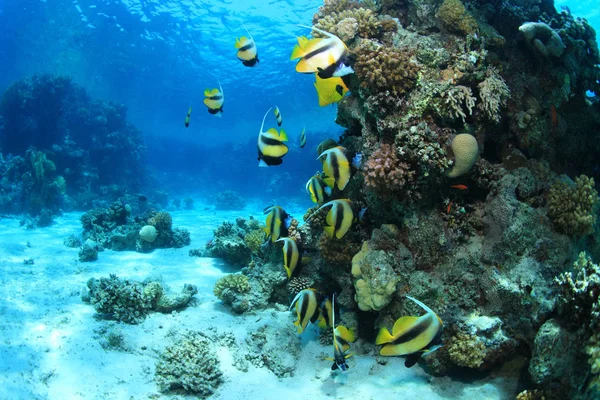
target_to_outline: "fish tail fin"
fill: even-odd
[[[379,345],[392,342],[394,338],[393,337],[391,333],[387,330],[388,329],[384,327],[382,328],[381,328],[376,338],[375,345]]]

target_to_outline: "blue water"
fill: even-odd
[[[163,178],[172,171],[186,171],[186,175],[210,177],[212,190],[226,188],[233,179],[241,192],[264,192],[268,184],[286,174],[284,182],[301,175],[304,181],[282,186],[282,192],[302,193],[305,180],[320,168],[311,145],[327,137],[338,138],[342,128],[335,124],[336,106],[318,107],[312,76],[297,74],[289,57],[297,36],[309,33],[297,24],[309,24],[323,0],[228,0],[224,1],[192,0],[153,1],[141,0],[76,0],[72,1],[4,0],[0,5],[0,92],[15,81],[39,72],[70,76],[95,98],[114,101],[127,105],[129,121],[142,130],[151,155],[149,162],[157,166]],[[256,171],[255,141],[264,111],[275,104],[279,105],[284,119],[284,126],[291,138],[291,150],[281,167]],[[242,22],[249,29],[256,42],[261,63],[255,68],[244,67],[235,57],[234,39],[246,34]],[[204,89],[218,87],[219,80],[226,96],[222,119],[209,115],[202,103]],[[582,2],[558,0],[556,6],[568,5],[575,15],[587,18],[591,24],[600,27],[599,11],[592,0]],[[225,143],[247,147],[248,151],[222,163],[228,152]],[[297,151],[297,138],[304,125],[308,133],[309,145],[303,152]],[[193,108],[190,128],[184,129],[183,120],[189,106]],[[253,181],[245,179],[250,168],[258,178]]]

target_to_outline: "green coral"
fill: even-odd
[[[450,339],[447,352],[451,360],[457,365],[470,368],[479,368],[482,364],[487,354],[485,345],[482,341],[478,339],[476,335],[471,335],[464,332],[459,332]]]
[[[265,234],[263,229],[256,229],[251,231],[244,236],[244,241],[246,245],[251,251],[255,256],[259,251],[261,246],[264,242]]]
[[[449,31],[465,35],[476,33],[479,29],[478,23],[466,9],[463,3],[459,0],[444,0],[444,1],[438,10],[437,15],[443,27]]]
[[[595,189],[595,183],[593,178],[582,175],[575,179],[574,185],[561,180],[556,183],[550,188],[548,202],[548,214],[557,228],[562,232],[574,236],[584,236],[593,233],[597,218],[597,208],[600,201],[598,193]]]
[[[202,332],[188,331],[176,342],[167,348],[161,355],[156,367],[155,380],[161,392],[166,392],[174,390],[179,390],[205,398],[213,394],[223,381],[219,360],[211,341]]]

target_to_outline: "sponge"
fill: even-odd
[[[469,134],[458,134],[452,141],[451,146],[454,156],[454,165],[447,174],[448,177],[455,178],[468,172],[478,158],[478,145],[475,137]]]

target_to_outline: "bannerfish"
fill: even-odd
[[[346,149],[340,146],[339,146],[326,150],[319,155],[318,159],[321,159],[323,164],[323,170],[326,175],[333,178],[339,190],[344,190],[350,179],[351,172],[350,168],[350,164],[345,154]]]
[[[380,351],[380,355],[385,356],[408,356],[404,365],[408,368],[413,366],[423,354],[432,352],[442,346],[441,338],[443,329],[443,322],[430,308],[420,301],[410,296],[405,296],[428,312],[420,317],[410,316],[403,316],[396,321],[393,327],[391,334],[385,327],[380,330],[376,340],[377,345],[385,344]]]
[[[330,196],[332,192],[332,188],[334,183],[333,178],[327,178],[323,179],[318,175],[313,175],[306,184],[306,191],[310,194],[312,202],[318,204],[323,204],[326,200],[326,195]]]
[[[314,30],[325,36],[324,38],[315,38],[309,39],[304,36],[298,37],[298,43],[294,48],[290,57],[291,61],[300,58],[296,65],[296,71],[300,73],[316,73],[320,78],[325,79],[333,77],[339,77],[354,73],[352,68],[343,64],[348,56],[348,49],[344,42],[336,36],[319,28],[300,25],[302,27]]]
[[[278,127],[279,126],[280,128],[282,124],[282,117],[279,109],[276,105],[274,108],[274,114],[276,118]]]
[[[307,141],[305,129],[305,126],[303,126],[303,130],[301,131],[300,138],[300,148],[304,148],[306,144]]]
[[[289,280],[290,279],[295,269],[300,265],[301,261],[301,256],[298,244],[294,239],[284,237],[277,240],[277,242],[282,241],[284,242],[283,250],[284,264],[284,268],[286,272]]]
[[[212,89],[206,89],[204,92],[205,100],[204,98],[204,103],[207,107],[209,113],[220,117],[223,111],[224,97],[222,86],[219,81],[219,86],[220,90],[215,88],[211,90]]]
[[[350,348],[350,343],[355,341],[355,336],[349,329],[344,326],[340,325],[336,327],[335,324],[335,294],[333,297],[332,306],[333,310],[332,315],[333,339],[334,353],[333,364],[331,368],[332,372],[338,369],[345,372],[348,368],[346,360],[353,355],[348,352]]]
[[[317,146],[317,155],[319,155],[319,159],[322,153],[330,149],[338,146],[338,144],[335,140],[331,139],[327,139],[323,141]]]
[[[291,221],[291,218],[282,207],[278,206],[271,206],[264,210],[267,215],[264,230],[267,236],[267,240],[270,238],[272,242],[275,242],[282,237],[287,236],[288,232],[287,230]]]
[[[335,199],[324,204],[306,219],[306,223],[314,215],[319,212],[322,208],[330,206],[331,208],[326,216],[326,220],[327,226],[324,227],[324,231],[329,238],[335,237],[340,240],[350,229],[355,219],[354,212],[352,208],[352,202],[348,199]]]
[[[186,128],[189,127],[191,117],[192,107],[190,106],[188,110],[187,115],[185,119],[185,126]]]
[[[330,298],[326,297],[319,306],[319,316],[317,319],[316,323],[320,328],[325,329],[333,327],[333,319],[334,321],[333,312],[334,310],[332,302]]]
[[[294,323],[298,330],[299,334],[303,333],[309,322],[315,322],[318,316],[317,312],[317,293],[315,289],[309,288],[301,291],[297,294],[290,305],[290,310],[295,304],[297,319]]]
[[[257,54],[257,50],[255,42],[253,38],[246,27],[242,23],[242,25],[248,34],[249,38],[244,36],[236,39],[235,46],[238,50],[236,56],[241,61],[243,65],[249,67],[253,67],[257,65],[259,61]]]
[[[286,155],[289,149],[283,142],[287,142],[288,138],[286,132],[282,129],[278,132],[274,127],[265,132],[263,131],[265,119],[271,108],[264,115],[258,137],[258,156],[259,166],[263,167],[280,165],[284,156]]]
[[[332,77],[327,79],[323,79],[316,74],[316,80],[314,84],[317,92],[319,102],[319,106],[323,107],[340,101],[348,92],[349,90],[342,78],[343,77]]]

